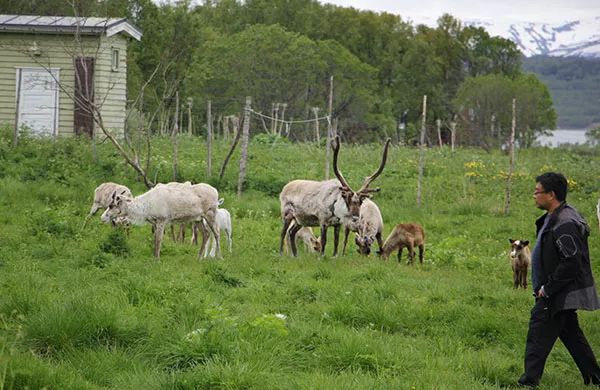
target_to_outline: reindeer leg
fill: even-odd
[[[375,235],[378,244],[379,250],[379,252],[382,252],[383,244],[382,236],[381,232],[379,232]]]
[[[322,258],[325,254],[325,250],[327,238],[327,230],[328,226],[324,224],[321,224],[321,237],[320,235],[321,241],[321,256]]]
[[[402,256],[403,246],[400,246],[398,250],[398,261],[400,264]]]
[[[350,229],[346,226],[344,230],[344,238],[342,250],[342,256],[344,256],[345,255],[348,238],[350,231]]]
[[[207,257],[208,254],[209,234],[207,226],[206,227],[207,223],[204,219],[200,222],[200,225],[202,233],[202,242],[201,246],[199,250],[199,257]]]
[[[290,246],[291,248],[293,257],[297,257],[297,253],[296,236],[297,232],[302,228],[299,224],[294,224],[290,230],[289,233]]]
[[[411,266],[414,262],[414,247],[413,245],[409,245],[408,248],[409,253],[409,257],[408,264],[411,264]]]
[[[184,223],[181,223],[179,226],[179,230],[178,241],[182,243],[185,241],[185,231],[186,227]]]
[[[191,242],[193,245],[197,245],[198,243],[198,239],[199,225],[200,224],[196,221],[192,223],[192,235]]]
[[[164,228],[165,228],[164,224],[160,223],[155,226],[154,239],[154,255],[157,259],[157,261],[160,257],[160,252],[161,244],[164,232]]]
[[[209,227],[213,235],[214,239],[214,244],[216,249],[216,253],[215,254],[217,258],[222,258],[220,247],[220,229],[216,225],[216,221],[212,221],[212,223],[209,223]],[[212,252],[211,255],[212,257]]]
[[[419,246],[419,256],[420,264],[423,264],[424,250],[424,244],[420,245]]]
[[[280,244],[279,253],[281,257],[283,255],[283,251],[284,241],[286,237],[289,227],[293,219],[293,217],[290,213],[286,213],[286,214],[283,219],[283,225],[282,230],[280,236]]]
[[[339,239],[341,227],[339,224],[334,226],[334,249],[333,256],[336,257],[337,255],[338,248],[339,244]]]
[[[232,252],[232,233],[231,229],[227,229],[226,232],[227,237],[228,241],[229,252]]]

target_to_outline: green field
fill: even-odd
[[[533,149],[518,151],[510,217],[502,216],[508,156],[471,149],[427,149],[422,208],[416,208],[418,149],[391,147],[387,167],[375,183],[382,191],[373,197],[384,215],[386,236],[397,222],[423,223],[428,238],[423,266],[358,256],[352,244],[349,255],[331,258],[333,240],[329,237],[326,258],[302,252],[298,258],[278,257],[280,225],[278,193],[287,181],[298,178],[323,179],[325,150],[314,145],[251,142],[246,190],[240,200],[235,194],[239,156],[235,154],[222,182],[206,178],[205,145],[198,139],[180,138],[179,180],[205,181],[218,188],[233,219],[233,255],[224,248],[224,259],[197,260],[197,248],[165,237],[160,262],[151,257],[151,226],[133,227],[129,235],[101,223],[98,215],[82,230],[96,185],[109,180],[125,184],[137,195],[146,190],[109,144],[100,144],[96,160],[89,144],[76,138],[42,141],[25,138],[13,149],[5,133],[0,140],[0,389],[487,389],[511,387],[520,375],[532,292],[513,289],[508,254],[509,238],[534,240],[533,220],[542,213],[533,206],[534,177],[543,171],[558,170],[569,176],[572,189],[569,199],[591,223],[590,245],[595,276],[600,279],[600,243],[594,209],[600,190],[600,152],[588,149]],[[377,167],[382,145],[342,145],[339,166],[353,188]],[[584,389],[578,370],[560,342],[551,353],[540,389]],[[154,139],[151,177],[163,182],[172,180],[170,140]],[[580,321],[596,353],[600,354],[600,313],[580,313]],[[213,172],[217,172],[229,145],[217,141]]]

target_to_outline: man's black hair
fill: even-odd
[[[567,180],[563,174],[555,172],[546,172],[536,177],[536,183],[540,183],[543,188],[545,192],[554,192],[557,199],[561,202],[565,201],[567,196],[568,186]]]

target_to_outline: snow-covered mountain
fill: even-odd
[[[465,25],[473,25],[483,27],[493,36],[501,36],[515,42],[520,50],[527,56],[539,55],[556,56],[564,57],[569,56],[600,58],[600,17],[592,17],[585,19],[568,21],[561,23],[533,23],[529,22],[513,23],[493,22],[478,20],[465,21]]]

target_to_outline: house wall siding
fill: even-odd
[[[115,35],[110,37],[103,36],[101,39],[102,55],[97,56],[95,82],[97,102],[99,97],[104,100],[101,109],[102,116],[105,128],[110,131],[122,134],[124,130],[124,125],[126,114],[126,102],[127,96],[126,91],[127,61],[126,63],[127,47],[127,39],[120,35]],[[112,70],[112,53],[113,49],[119,49],[119,64],[117,72]]]
[[[101,110],[106,129],[120,133],[123,131],[126,105],[126,59],[127,39],[120,35],[109,37],[81,36],[78,41],[71,35],[19,34],[11,33],[0,33],[0,124],[14,125],[16,109],[16,68],[27,67],[39,68],[44,67],[60,69],[59,79],[62,89],[59,93],[59,112],[58,135],[74,135],[74,103],[72,98],[75,79],[73,61],[74,56],[82,55],[96,57],[95,74],[95,99],[97,104],[103,103]],[[119,72],[111,71],[112,47],[119,49]],[[29,49],[35,41],[41,55],[33,57],[27,53]]]

